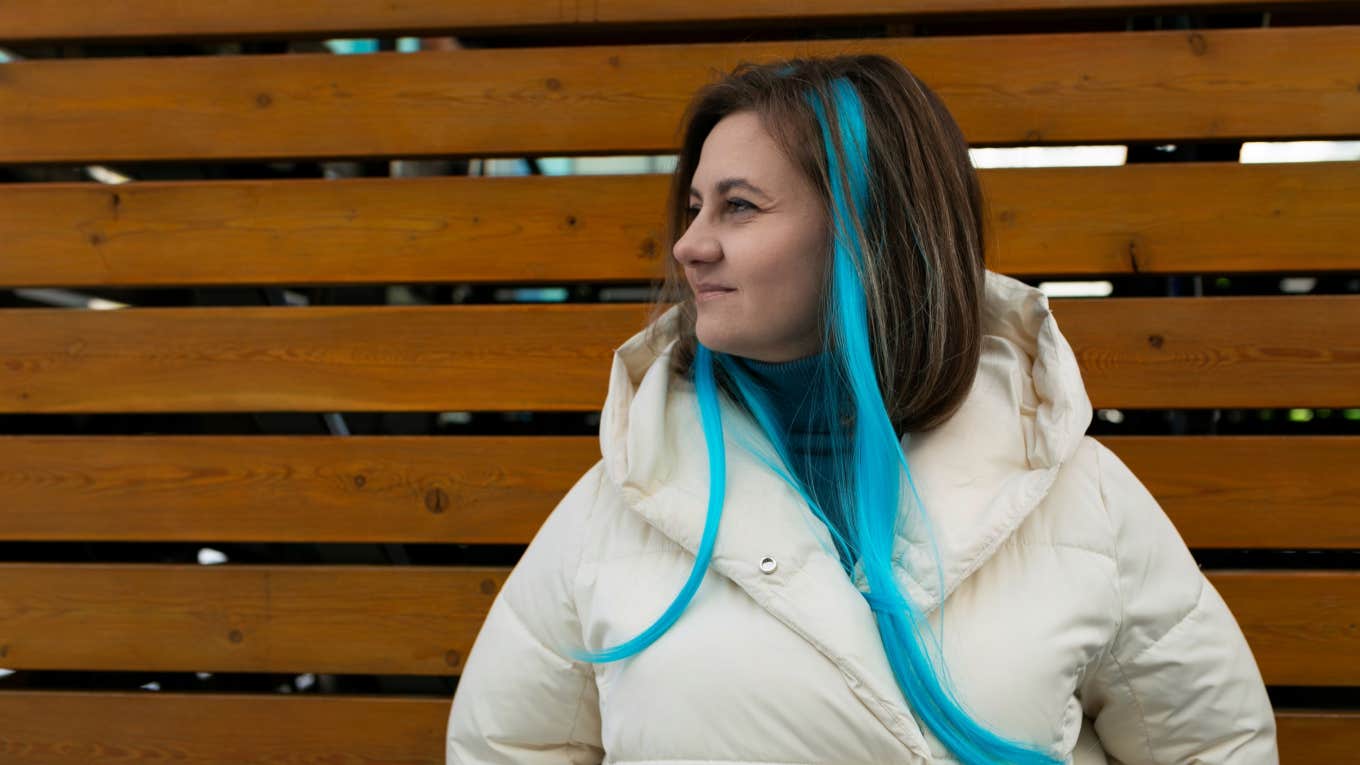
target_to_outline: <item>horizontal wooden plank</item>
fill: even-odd
[[[1354,246],[1360,227],[1360,162],[1250,164],[1217,163],[1151,164],[1105,167],[1001,169],[979,171],[988,208],[989,268],[1013,275],[1103,275],[1360,270],[1360,257]]]
[[[1206,573],[1232,610],[1247,639],[1267,683],[1286,685],[1360,686],[1360,663],[1354,660],[1360,653],[1360,571],[1306,571],[1284,572],[1219,571]]]
[[[125,184],[0,184],[0,241],[7,242],[7,256],[0,259],[0,286],[164,286],[210,284],[330,284],[376,282],[535,282],[641,280],[662,277],[668,248],[661,244],[666,176],[481,177],[205,182],[137,182]]]
[[[1101,408],[1326,407],[1354,406],[1360,397],[1360,296],[1309,296],[1305,297],[1128,298],[1097,300],[1053,300],[1052,309],[1060,328],[1077,354],[1081,373],[1094,405]]]
[[[385,542],[488,544],[527,544],[550,511],[581,474],[600,458],[595,436],[470,437],[164,436],[0,436],[0,481],[6,500],[0,519],[0,541]],[[1360,549],[1360,476],[1348,467],[1360,463],[1360,439],[1343,437],[1102,437],[1155,495],[1192,548]]]
[[[878,52],[908,63],[940,95],[972,144],[1027,144],[1352,135],[1360,118],[1353,82],[1331,73],[1360,69],[1360,26],[899,38],[758,43],[491,49],[343,56],[323,54],[35,60],[6,63],[0,94],[0,163],[107,162],[150,160],[540,155],[673,151],[682,110],[697,87],[743,60],[761,61],[796,55]]]
[[[603,403],[612,350],[645,324],[645,308],[636,304],[584,305],[151,309],[86,312],[51,309],[0,310],[0,411],[67,412],[98,410],[147,411],[242,411],[258,409],[308,411],[421,410],[594,410]]]
[[[127,765],[131,762],[172,762],[196,765],[338,763],[408,765],[444,765],[444,739],[451,699],[404,696],[350,696],[128,692],[0,691],[0,717],[7,722],[0,731],[0,748],[6,763],[17,765]]]
[[[552,28],[564,31],[628,25],[768,24],[793,21],[867,21],[958,14],[1065,11],[1094,15],[1103,10],[1161,8],[1166,0],[1084,0],[1076,10],[1070,0],[892,0],[802,0],[795,4],[773,0],[754,0],[740,5],[702,0],[653,0],[644,4],[628,0],[594,0],[589,4],[565,4],[557,0],[517,0],[488,4],[472,0],[385,2],[381,0],[354,0],[328,5],[324,14],[299,5],[248,0],[223,0],[217,3],[187,5],[171,0],[138,0],[120,3],[116,13],[98,0],[31,0],[0,6],[0,42],[67,40],[244,37],[362,36],[408,34],[483,34]],[[1178,7],[1218,8],[1263,5],[1272,8],[1345,6],[1345,0],[1183,0]]]
[[[1348,710],[1302,711],[1276,708],[1277,735],[1282,765],[1305,765],[1311,763],[1343,762],[1354,755],[1360,743],[1360,712]]]
[[[359,179],[332,181],[137,182],[126,184],[0,184],[0,239],[8,256],[0,260],[0,287],[465,282],[544,282],[660,279],[670,250],[661,230],[669,175],[635,176]],[[1360,162],[1245,165],[1234,163],[1157,164],[1110,167],[991,169],[979,171],[988,203],[989,267],[1013,275],[1360,271],[1354,243],[1360,236]]]
[[[26,564],[0,563],[0,652],[4,666],[11,669],[96,669],[457,675],[495,595],[510,571],[505,567],[346,566]]]
[[[6,499],[0,513],[0,540],[343,542],[388,542],[490,544],[527,544],[559,499],[601,455],[596,436],[451,437],[201,436],[94,437],[0,436],[0,483]]]
[[[0,717],[8,723],[0,733],[0,747],[16,765],[126,765],[129,751],[149,760],[172,758],[196,765],[237,765],[243,762],[321,762],[400,763],[404,765],[444,765],[444,736],[451,702],[448,698],[303,695],[7,691],[0,692]],[[1275,710],[1282,765],[1346,762],[1360,744],[1360,711]]]
[[[639,304],[186,308],[100,310],[0,309],[0,412],[342,411],[549,410],[596,411],[604,401],[612,350],[644,326],[648,306]],[[1076,353],[1093,403],[1100,408],[1355,406],[1360,375],[1360,298],[1349,296],[1146,298],[1053,300],[1053,312]]]
[[[2,563],[0,567],[0,624],[4,624],[4,665],[11,669],[235,671],[457,675],[495,595],[510,570],[503,568],[221,565],[217,566]],[[1209,575],[1237,616],[1267,683],[1318,686],[1360,684],[1360,666],[1351,659],[1360,647],[1360,572],[1242,572],[1220,571]]]
[[[1360,438],[1325,436],[1308,437],[1212,436],[1167,437],[1109,436],[1098,439],[1114,451],[1139,477],[1170,516],[1188,545],[1199,548],[1360,549],[1360,474],[1352,468],[1360,462]]]

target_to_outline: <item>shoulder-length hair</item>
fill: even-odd
[[[831,83],[841,77],[853,84],[863,104],[871,167],[890,170],[871,176],[865,226],[856,232],[866,256],[862,273],[875,366],[885,405],[897,433],[929,430],[955,413],[971,388],[980,358],[982,297],[984,288],[984,201],[963,134],[939,98],[899,62],[879,54],[862,54],[825,58],[799,58],[762,65],[746,63],[695,93],[680,126],[683,136],[667,199],[665,238],[667,254],[689,226],[688,193],[705,139],[720,119],[739,111],[753,111],[776,143],[812,183],[832,220],[831,178],[818,121],[807,94],[832,102]],[[674,258],[667,256],[665,276],[650,323],[675,304],[680,304],[679,336],[672,358],[675,373],[690,377],[696,348],[694,296]],[[824,290],[819,315],[828,316],[830,290]],[[732,384],[719,369],[719,385],[732,396]],[[831,284],[832,258],[828,258],[824,284]]]

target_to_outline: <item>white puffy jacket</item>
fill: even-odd
[[[838,564],[828,531],[791,489],[738,445],[732,433],[750,425],[724,403],[729,487],[710,572],[679,621],[643,653],[619,662],[589,666],[563,657],[567,645],[600,650],[636,636],[670,604],[690,572],[703,530],[708,489],[707,458],[692,385],[666,374],[672,342],[657,354],[637,334],[616,350],[600,428],[601,458],[559,502],[495,598],[456,688],[447,729],[447,763],[694,765],[714,763],[868,765],[956,762],[916,717],[894,681],[869,607]],[[904,438],[910,468],[935,534],[944,569],[937,573],[928,538],[898,537],[899,581],[940,632],[954,688],[975,717],[1003,736],[1058,749],[1074,763],[1181,763],[1251,765],[1278,763],[1274,717],[1259,670],[1238,625],[1153,497],[1117,456],[1085,433],[1093,413],[1074,357],[1039,290],[989,270],[986,277],[982,358],[977,378],[962,408],[941,427]],[[659,321],[673,331],[674,308]]]

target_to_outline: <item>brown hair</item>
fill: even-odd
[[[927,430],[944,422],[960,406],[972,385],[980,358],[984,266],[983,198],[965,138],[940,99],[899,62],[878,54],[861,54],[822,58],[796,58],[764,64],[744,63],[696,93],[681,122],[682,141],[667,203],[665,242],[667,255],[689,225],[688,193],[705,138],[723,117],[739,111],[753,111],[779,147],[808,178],[824,202],[828,222],[833,220],[829,170],[818,120],[807,98],[809,94],[833,104],[831,82],[842,76],[854,86],[863,104],[871,172],[869,201],[862,227],[855,226],[867,263],[859,275],[866,291],[870,337],[879,387],[896,433]],[[689,379],[696,349],[694,298],[680,266],[668,255],[665,276],[652,316],[654,330],[661,314],[679,302],[679,336],[672,358],[672,371]],[[818,314],[827,317],[831,290],[825,288]],[[718,383],[731,395],[729,384],[719,375]],[[830,285],[829,256],[825,284]]]

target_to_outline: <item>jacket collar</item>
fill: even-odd
[[[1093,414],[1072,349],[1057,327],[1044,293],[1009,277],[987,270],[983,311],[983,346],[977,377],[961,408],[940,427],[903,437],[908,466],[936,543],[921,522],[906,523],[894,543],[900,585],[923,613],[930,613],[991,556],[1045,496],[1061,464],[1076,450]],[[754,424],[722,402],[728,488],[711,567],[746,590],[756,602],[818,648],[839,667],[870,709],[912,750],[928,762],[928,749],[892,678],[871,611],[853,589],[868,590],[862,576],[848,581],[835,556],[830,534],[792,489],[740,446],[742,439],[755,439]],[[702,538],[708,492],[707,456],[693,386],[669,373],[679,315],[677,306],[660,317],[652,346],[644,329],[616,349],[600,427],[600,444],[607,472],[634,513],[693,554]],[[908,483],[903,482],[903,517],[919,519]],[[758,566],[765,556],[776,560],[776,570],[766,575]]]

